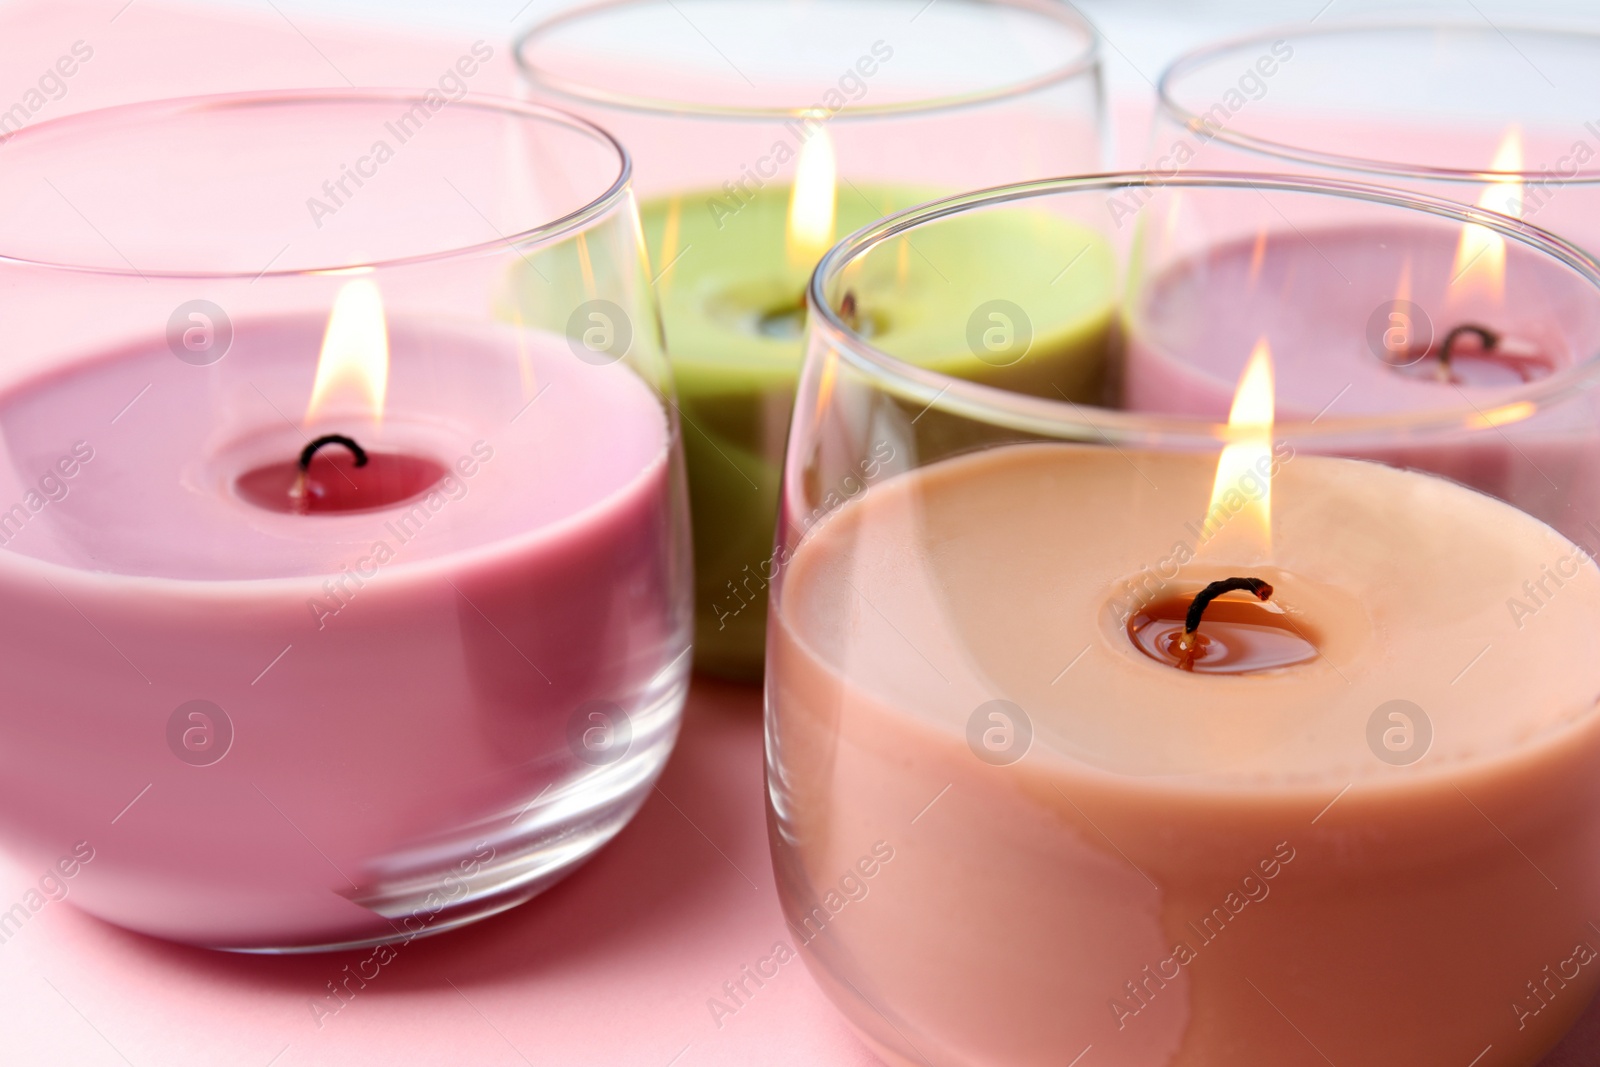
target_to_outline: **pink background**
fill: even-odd
[[[797,960],[786,965],[736,1013],[716,1021],[707,1002],[780,942],[793,946],[775,897],[765,835],[759,691],[701,682],[692,694],[681,742],[659,786],[632,825],[583,869],[535,902],[467,930],[407,945],[336,1014],[318,1019],[311,1007],[367,953],[287,958],[237,957],[178,947],[120,931],[60,903],[48,903],[0,947],[0,1002],[5,1008],[1,1058],[10,1063],[185,1065],[544,1064],[638,1067],[871,1065],[877,1062],[852,1035]],[[161,6],[148,0],[55,0],[0,7],[0,112],[12,106],[76,40],[88,42],[95,54],[33,121],[132,99],[269,87],[432,84],[471,41],[465,37],[404,38],[264,11],[231,13]],[[1593,1011],[1545,1067],[1575,1067],[1600,1061],[1600,1011]],[[43,875],[0,858],[0,913],[9,908]],[[473,80],[477,91],[507,91],[512,83],[508,24],[489,69]],[[1144,143],[1142,106],[1128,107],[1123,141],[1135,154]],[[137,801],[124,814],[107,811],[103,840],[140,815]],[[92,862],[68,886],[95,876]],[[131,801],[144,783],[129,781]]]
[[[237,957],[170,945],[115,929],[62,903],[48,903],[0,947],[0,1003],[5,1006],[0,1061],[8,1063],[183,1065],[518,1064],[609,1066],[874,1064],[796,960],[718,1027],[706,1001],[781,941],[794,944],[779,913],[765,839],[759,692],[701,684],[692,700],[679,749],[651,800],[619,838],[584,868],[533,904],[461,932],[407,945],[338,1014],[317,1019],[310,1006],[367,953],[287,958]],[[45,104],[32,121],[136,99],[258,88],[343,85],[343,76],[361,86],[432,84],[471,42],[470,36],[388,37],[367,27],[320,25],[291,10],[292,25],[269,9],[225,13],[135,1],[118,15],[124,0],[51,1],[0,6],[0,112],[11,106],[79,39],[95,49],[60,100]],[[0,912],[19,902],[43,874],[0,857]],[[476,91],[508,92],[512,84],[508,25],[490,67],[472,80]],[[122,814],[106,812],[105,841],[139,818],[139,801]],[[96,876],[92,861],[68,884],[69,890]],[[129,780],[128,801],[146,784]]]

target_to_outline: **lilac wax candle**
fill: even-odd
[[[1456,419],[1464,432],[1488,421],[1504,432],[1410,447],[1389,442],[1379,451],[1351,453],[1440,474],[1504,499],[1551,500],[1539,516],[1576,539],[1600,545],[1587,524],[1600,520],[1600,445],[1586,419],[1518,402],[1519,390],[1590,360],[1600,343],[1600,321],[1578,295],[1573,277],[1521,244],[1472,224],[1378,229],[1371,226],[1302,225],[1217,241],[1173,257],[1139,286],[1130,304],[1122,386],[1125,406],[1133,410],[1225,421],[1236,382],[1256,344],[1265,339],[1275,356],[1278,411],[1285,423],[1368,418],[1375,427],[1390,417],[1435,411],[1445,425]],[[1589,487],[1555,500],[1554,483]]]

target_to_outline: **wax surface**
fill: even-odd
[[[65,453],[80,461],[65,492],[9,529],[0,562],[0,680],[12,697],[0,722],[0,834],[19,856],[57,855],[64,841],[103,840],[102,826],[139,795],[95,860],[100,879],[74,892],[74,903],[109,921],[155,935],[219,947],[267,948],[361,941],[449,923],[524,900],[622,825],[673,739],[688,642],[668,424],[656,395],[626,367],[581,364],[560,340],[393,320],[389,414],[379,431],[329,414],[341,429],[384,449],[425,450],[453,472],[438,490],[399,507],[355,514],[304,516],[261,510],[231,493],[232,478],[265,459],[296,455],[305,438],[279,414],[305,410],[321,323],[300,319],[238,323],[229,356],[209,368],[178,362],[159,339],[18,386],[0,397],[6,498],[25,502]],[[571,739],[573,716],[597,700],[632,719],[627,760],[583,762]],[[233,734],[225,755],[201,766],[184,759],[169,724],[179,708],[196,699],[213,703]]]
[[[1268,232],[1261,246],[1253,239],[1216,243],[1198,255],[1178,259],[1147,280],[1130,308],[1123,374],[1124,405],[1132,410],[1226,419],[1238,379],[1255,344],[1265,337],[1272,349],[1279,418],[1299,420],[1498,409],[1512,398],[1515,387],[1448,383],[1389,366],[1379,356],[1387,310],[1398,297],[1408,299],[1426,315],[1435,345],[1456,325],[1475,322],[1530,347],[1558,373],[1600,355],[1600,316],[1593,293],[1574,274],[1514,243],[1508,245],[1503,295],[1457,279],[1458,226],[1331,228]],[[1355,454],[1442,475],[1514,503],[1591,548],[1600,545],[1600,413],[1591,397],[1579,397],[1550,408],[1517,410],[1494,435],[1475,432],[1419,439],[1390,434],[1379,447],[1352,450]],[[1421,321],[1408,324],[1419,335],[1428,329]]]
[[[1409,300],[1427,316],[1435,343],[1457,324],[1476,323],[1531,344],[1558,370],[1587,360],[1600,350],[1600,313],[1578,277],[1516,244],[1508,246],[1503,296],[1456,278],[1459,227],[1348,227],[1269,231],[1260,249],[1253,238],[1209,245],[1202,254],[1180,258],[1146,281],[1133,307],[1125,391],[1130,408],[1225,418],[1235,387],[1257,340],[1265,335],[1272,345],[1279,415],[1309,419],[1328,408],[1329,416],[1457,409],[1464,396],[1481,405],[1505,390],[1467,384],[1458,386],[1397,371],[1380,360],[1368,328],[1375,313],[1397,299]],[[1407,324],[1419,335],[1427,328],[1414,321]],[[1392,321],[1381,315],[1380,337]]]
[[[535,534],[624,490],[664,456],[664,424],[659,404],[627,368],[585,366],[554,339],[535,358],[538,374],[525,378],[511,337],[486,334],[474,341],[396,322],[390,326],[395,357],[388,417],[376,427],[365,413],[326,414],[312,428],[300,428],[324,323],[307,320],[242,325],[228,358],[208,369],[183,365],[163,347],[125,351],[22,384],[0,398],[0,430],[10,461],[0,488],[17,500],[78,436],[88,440],[138,394],[139,398],[114,425],[137,437],[137,444],[99,448],[68,496],[42,510],[6,547],[44,562],[141,577],[219,580],[333,574],[384,536],[400,512],[314,517],[271,514],[240,499],[232,482],[261,463],[294,460],[309,438],[330,429],[357,437],[370,451],[417,451],[456,473],[416,528],[396,566]],[[481,370],[451,375],[444,347],[465,344]],[[216,407],[215,418],[193,418],[196,408]],[[516,416],[542,387],[548,393]],[[475,471],[469,479],[456,465],[463,460]]]
[[[1178,672],[1133,649],[1112,608],[1135,578],[1168,557],[1206,507],[1215,457],[1137,454],[1070,446],[1009,446],[937,464],[882,484],[823,521],[793,555],[776,618],[769,688],[775,856],[790,924],[809,929],[807,960],[858,1027],[894,1062],[1064,1063],[1092,1044],[1097,1062],[1127,1067],[1350,1063],[1389,1066],[1460,1063],[1528,1064],[1553,1045],[1600,985],[1600,967],[1583,964],[1543,1009],[1524,984],[1600,939],[1587,924],[1600,902],[1600,722],[1593,709],[1600,686],[1600,569],[1552,529],[1500,503],[1436,478],[1345,460],[1289,458],[1275,480],[1275,565],[1251,570],[1277,587],[1274,599],[1320,633],[1321,658],[1275,673],[1229,677]],[[966,740],[974,710],[996,698],[1020,705],[1034,728],[1028,754],[1008,767],[981,762]],[[1395,698],[1419,704],[1433,724],[1428,754],[1407,767],[1377,759],[1367,731],[1375,708]],[[897,851],[867,900],[836,911],[825,893],[867,844],[882,839]],[[1519,630],[1507,602],[1558,559],[1570,577]],[[1187,565],[1173,582],[1210,580],[1233,567],[1224,561]]]
[[[664,270],[657,287],[682,412],[695,528],[697,603],[697,665],[726,676],[760,677],[779,473],[803,348],[800,336],[764,336],[757,327],[761,311],[798,304],[812,266],[785,260],[785,236],[790,188],[769,185],[732,216],[707,210],[710,192],[648,202],[640,211],[651,260]],[[1047,396],[1096,401],[1102,388],[1114,274],[1109,245],[1074,222],[1037,211],[1007,210],[947,222],[876,252],[849,283],[874,343],[893,355],[945,373]],[[986,301],[1008,299],[1030,315],[1033,345],[1015,364],[997,366],[978,357],[967,342],[968,320]],[[935,191],[842,183],[836,232],[844,235],[889,213],[935,197]]]

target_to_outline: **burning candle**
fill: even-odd
[[[132,930],[202,946],[287,952],[404,940],[453,928],[528,900],[608,841],[637,810],[671,748],[687,684],[690,635],[686,510],[660,349],[641,341],[625,359],[585,363],[560,334],[499,320],[497,301],[522,258],[577,239],[618,258],[638,251],[624,154],[605,134],[567,115],[503,101],[431,102],[421,94],[360,92],[153,102],[30,128],[6,143],[13,199],[52,196],[0,225],[0,277],[18,297],[0,398],[0,679],[0,841],[24,863],[54,862],[65,842],[90,841],[96,860],[72,885],[76,906]],[[336,160],[402,114],[429,124],[330,220],[303,207]],[[504,144],[533,127],[542,145],[533,193],[497,167]],[[648,293],[607,278],[603,295],[642,320],[652,308]],[[81,258],[82,212],[110,236],[111,264]],[[484,218],[500,220],[514,239],[484,234]],[[193,167],[194,157],[230,160],[226,169]],[[64,315],[88,300],[95,316]]]
[[[826,128],[817,124],[798,153],[793,184],[775,184],[733,202],[719,192],[703,191],[648,200],[640,209],[645,242],[658,274],[656,285],[681,413],[695,535],[697,608],[696,665],[721,676],[760,678],[768,586],[775,573],[772,548],[782,451],[802,356],[805,284],[815,264],[839,234],[864,227],[888,213],[937,196],[932,189],[854,183],[838,192],[834,151]],[[891,269],[863,272],[847,298],[851,320],[875,343],[944,374],[1091,404],[1103,396],[1113,290],[1109,245],[1076,221],[1039,211],[1012,210],[964,220],[922,241],[901,240]],[[545,286],[530,269],[525,287],[534,308]],[[1012,246],[1005,256],[986,251],[995,245]],[[1015,254],[1022,237],[1028,237],[1026,254]],[[1057,284],[1070,267],[1071,284]]]
[[[692,194],[653,200],[640,208],[651,260],[667,266],[657,286],[681,409],[693,426],[684,437],[695,531],[697,586],[697,663],[721,675],[760,677],[781,454],[803,351],[803,289],[812,268],[835,237],[938,194],[929,189],[855,184],[836,200],[827,131],[820,128],[802,148],[794,186],[763,189],[726,220],[702,209],[709,196]],[[858,328],[891,351],[915,353],[916,362],[955,376],[1096,403],[1102,394],[1111,303],[1109,250],[1098,236],[1069,220],[1035,212],[1002,212],[939,235],[939,241],[901,245],[893,275],[862,278],[851,303]],[[982,320],[980,332],[1000,331],[990,346],[933,344],[935,336],[948,336],[951,316],[962,319],[1002,296],[1014,305],[1050,313],[1024,325],[1001,310]],[[1035,237],[1030,256],[986,255],[987,237],[1025,234]],[[1051,288],[1069,263],[1105,283]],[[1032,341],[1013,340],[1026,329]]]
[[[262,508],[306,515],[370,510],[399,504],[433,489],[448,473],[446,466],[431,457],[400,452],[368,452],[355,439],[340,433],[327,433],[308,442],[294,460],[265,464],[242,473],[234,484],[240,497]],[[358,403],[372,417],[383,413],[388,373],[387,329],[379,289],[369,281],[352,281],[341,290],[329,319],[305,420],[310,424],[338,392],[353,392]],[[322,450],[334,445],[334,456]]]
[[[608,0],[570,7],[531,27],[515,44],[516,57],[529,92],[575,107],[621,138],[637,161],[643,226],[681,413],[694,528],[697,668],[730,678],[757,679],[762,671],[768,588],[781,565],[773,550],[781,465],[801,358],[806,278],[834,238],[870,225],[887,212],[964,190],[1101,169],[1103,127],[1098,34],[1071,6],[1016,0],[927,5],[925,0],[773,0],[727,12],[718,0]],[[853,280],[850,321],[889,351],[956,376],[1079,401],[1099,400],[1114,283],[1098,221],[1003,207],[925,240],[892,241],[880,269]],[[537,316],[544,285],[530,270],[523,287],[530,312]],[[999,237],[1020,255],[991,256],[987,236]],[[941,430],[932,417],[918,428],[932,448]],[[715,24],[715,48],[692,26]]]
[[[775,607],[769,699],[776,860],[785,913],[822,985],[887,1062],[1067,1063],[1087,1052],[1106,1063],[1410,1065],[1441,1062],[1529,1064],[1554,1045],[1600,986],[1589,920],[1600,901],[1600,716],[1596,712],[1600,569],[1568,539],[1520,510],[1432,475],[1298,452],[1274,438],[1270,348],[1256,344],[1233,405],[1233,437],[1221,457],[1068,444],[1006,444],[907,471],[835,511],[797,545]],[[1569,562],[1561,590],[1525,628],[1506,613],[1507,601],[1554,559]],[[839,877],[873,841],[893,849],[864,896],[840,894]]]
[[[540,791],[572,790],[588,769],[568,751],[569,717],[595,698],[634,717],[634,756],[668,743],[641,703],[661,665],[688,649],[671,593],[669,435],[659,401],[628,367],[585,367],[560,342],[519,345],[509,331],[464,332],[384,319],[373,282],[348,282],[328,322],[314,394],[306,396],[318,328],[310,319],[237,323],[233,351],[210,374],[174,361],[159,338],[5,390],[0,405],[15,473],[43,461],[58,444],[52,429],[115,410],[149,382],[149,393],[127,414],[121,447],[99,447],[71,493],[10,539],[0,557],[0,592],[7,604],[5,681],[19,708],[63,727],[7,742],[4,831],[11,844],[78,839],[151,783],[135,810],[98,841],[97,876],[75,886],[74,902],[109,921],[159,936],[230,948],[347,943],[394,936],[435,879],[463,878],[466,904],[427,925],[437,930],[527,897],[526,883],[502,884],[528,829],[516,817]],[[168,752],[159,725],[179,705],[199,697],[222,709],[234,741],[203,775]],[[23,800],[51,788],[66,737],[96,739],[75,758],[77,785],[46,807]],[[350,370],[344,389],[323,387],[345,333],[376,363]],[[416,369],[441,350],[453,358],[448,398]],[[259,420],[198,418],[217,394],[231,397]],[[515,386],[526,366],[554,402],[526,410]],[[340,435],[337,460],[301,444],[324,431]],[[389,359],[397,366],[386,409],[361,410],[360,398],[381,399]],[[272,422],[297,396],[308,414],[300,428]]]
[[[1479,222],[1441,224],[1429,219],[1379,225],[1305,221],[1274,215],[1254,237],[1222,239],[1179,254],[1155,269],[1132,302],[1123,386],[1125,406],[1140,411],[1220,418],[1255,332],[1271,336],[1281,367],[1279,402],[1285,416],[1299,420],[1448,410],[1465,405],[1484,411],[1501,406],[1500,398],[1589,359],[1600,336],[1600,325],[1562,268]],[[1390,452],[1363,454],[1427,469],[1509,500],[1552,485],[1593,487],[1533,510],[1572,536],[1593,540],[1585,525],[1600,517],[1600,478],[1593,427],[1539,412],[1523,412],[1511,433],[1421,451],[1392,442]],[[1509,177],[1487,183],[1478,206],[1515,216],[1522,201],[1521,182]],[[1514,174],[1523,168],[1520,131],[1510,128],[1490,164],[1493,171]],[[1204,330],[1194,328],[1201,308],[1231,310],[1206,316]]]

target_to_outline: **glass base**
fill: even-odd
[[[509,896],[503,900],[483,902],[483,906],[463,907],[440,917],[428,927],[415,933],[397,934],[312,945],[248,947],[210,946],[216,951],[250,955],[298,955],[356,950],[385,945],[404,944],[416,939],[432,937],[494,916],[524,903],[576,869],[582,860],[558,872],[544,885]]]
[[[687,692],[687,672],[680,665],[651,708],[632,715],[633,743],[623,759],[539,798],[510,820],[500,814],[443,840],[425,842],[386,860],[382,876],[359,891],[342,894],[388,922],[389,931],[377,926],[371,935],[283,945],[209,945],[216,950],[248,954],[284,955],[340,951],[403,943],[452,930],[506,911],[533,898],[572,873],[615,836],[641,808],[673,749]],[[482,859],[470,873],[463,873],[462,855]]]

